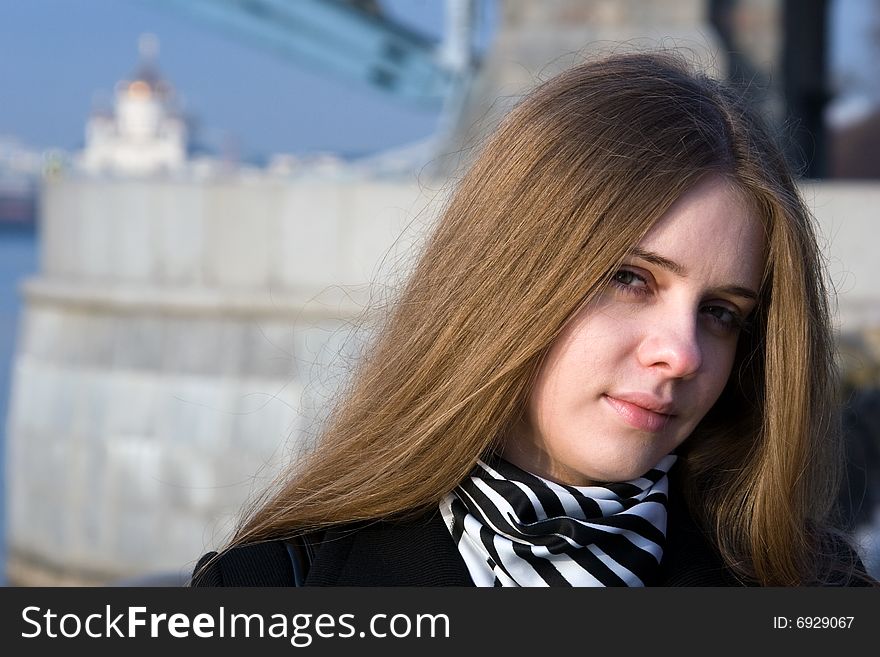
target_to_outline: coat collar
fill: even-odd
[[[413,520],[377,522],[328,531],[323,541],[309,575],[306,585],[327,586],[474,586],[469,573],[439,512],[433,511]],[[730,586],[737,584],[706,537],[688,513],[679,493],[675,490],[670,501],[666,548],[654,586]]]

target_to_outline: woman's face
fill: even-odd
[[[558,482],[577,485],[634,479],[644,474],[686,439],[718,398],[730,375],[741,325],[754,308],[762,275],[765,242],[762,225],[735,188],[720,177],[707,178],[683,195],[637,245],[602,293],[570,322],[552,346],[531,392],[525,419],[504,444],[504,458],[526,470]]]

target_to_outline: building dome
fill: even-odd
[[[174,91],[172,86],[160,73],[156,63],[158,55],[158,39],[153,34],[143,34],[139,40],[140,61],[132,79],[119,81],[116,85],[113,109],[108,115],[93,114],[86,125],[85,146],[81,159],[82,168],[91,173],[111,173],[127,175],[147,175],[178,170],[185,165],[187,130],[174,105]]]

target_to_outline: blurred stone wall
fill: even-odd
[[[388,293],[422,231],[413,228],[426,214],[436,190],[423,189],[417,182],[276,180],[266,176],[197,182],[99,180],[73,177],[46,182],[40,229],[40,271],[23,289],[24,306],[14,367],[7,433],[9,580],[14,583],[99,583],[164,571],[184,573],[201,553],[221,543],[243,501],[266,484],[291,453],[308,442],[333,390],[343,381],[362,337],[351,329],[370,324],[365,311]]]

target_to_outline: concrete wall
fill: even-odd
[[[162,571],[188,573],[198,555],[222,541],[242,503],[267,483],[292,450],[308,440],[359,346],[351,327],[370,324],[363,310],[406,270],[406,257],[423,231],[416,227],[430,216],[433,191],[412,182],[352,181],[280,181],[265,177],[192,182],[61,179],[48,182],[43,195],[40,273],[23,287],[25,301],[8,422],[9,581],[28,583],[97,583]]]
[[[880,182],[809,182],[802,185],[803,196],[816,217],[819,236],[824,252],[838,335],[839,360],[845,384],[852,387],[880,387],[880,288],[877,284],[880,276]]]
[[[880,182],[813,182],[802,184],[803,196],[817,219],[817,226],[827,260],[827,268],[839,308],[839,320],[841,329],[848,332],[875,328],[880,326],[880,246]]]

